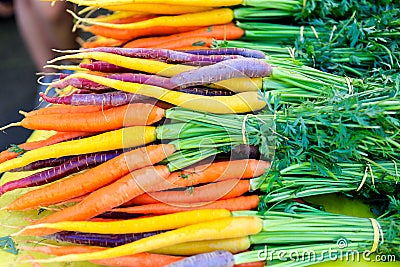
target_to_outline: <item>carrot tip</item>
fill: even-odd
[[[47,83],[40,81],[47,76],[44,75],[42,76],[40,76],[37,80],[37,82],[38,84],[47,86],[51,84],[52,83]]]
[[[2,227],[13,229],[21,229],[24,227],[18,226],[14,226],[10,225],[0,224],[1,228]]]
[[[18,113],[24,116],[25,116],[29,113],[28,112],[21,110],[19,110]],[[1,210],[1,209],[0,208],[0,210]]]
[[[20,126],[22,125],[21,122],[14,122],[16,123],[11,123],[7,125],[0,128],[0,131],[4,131],[6,129],[16,126]]]

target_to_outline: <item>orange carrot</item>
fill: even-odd
[[[143,193],[146,188],[156,188],[161,182],[169,176],[169,168],[163,164],[158,166],[151,166],[136,170],[118,180],[111,184],[97,190],[93,192],[87,197],[77,204],[56,212],[42,219],[35,221],[35,224],[59,222],[64,221],[83,221],[110,210]],[[47,235],[56,232],[58,230],[43,228],[24,231],[24,234],[33,235]]]
[[[210,37],[186,37],[188,38],[177,39],[179,40],[167,42],[156,45],[155,44],[152,48],[172,49],[176,49],[181,47],[190,46],[194,46],[192,47],[198,46],[202,46],[211,47],[211,46],[213,42],[214,38]]]
[[[179,212],[191,210],[204,209],[227,209],[231,211],[245,210],[256,209],[259,203],[259,197],[256,195],[252,195],[250,196],[242,196],[234,198],[223,200],[219,200],[212,203],[181,203],[174,205],[164,203],[160,203],[137,206],[128,207],[122,208],[116,208],[112,210],[118,212],[123,212],[135,214],[148,214],[159,215]]]
[[[93,191],[110,183],[134,170],[155,164],[172,154],[175,150],[174,145],[162,144],[160,145],[154,145],[143,147],[127,152],[89,170],[85,172],[59,181],[29,192],[15,200],[7,206],[1,209],[12,210],[18,210],[31,209],[40,206],[46,206],[52,204],[59,203],[66,200],[84,195]]]
[[[60,105],[53,105],[48,107],[42,108],[28,112],[23,112],[22,114],[26,117],[28,117],[40,115],[61,114],[70,113],[88,113],[100,111],[110,108],[111,107],[103,106],[82,106]]]
[[[176,187],[189,187],[197,185],[233,179],[247,179],[260,176],[265,173],[266,169],[270,167],[270,163],[265,161],[252,159],[245,159],[241,160],[214,162],[210,164],[200,165],[182,171],[178,171],[171,173],[165,182],[164,186],[164,190],[168,189],[172,189]],[[143,197],[150,201],[154,197]],[[156,192],[147,190],[147,192]],[[129,206],[129,202],[125,204]]]
[[[244,35],[244,30],[238,27],[233,23],[229,23],[224,25],[216,25],[202,28],[187,32],[175,34],[163,37],[151,37],[134,40],[123,46],[133,48],[138,47],[143,48],[152,47],[166,43],[174,42],[178,42],[183,39],[191,37],[209,37],[217,39],[226,40],[231,40],[238,39]]]
[[[115,258],[96,260],[90,262],[101,265],[110,266],[123,266],[127,267],[146,266],[162,267],[179,260],[182,260],[184,257],[155,254],[145,252],[127,256],[123,256]],[[21,250],[36,252],[52,255],[59,256],[71,254],[87,253],[92,252],[100,251],[106,249],[106,248],[86,246],[72,246],[37,246],[33,247],[27,246],[19,246],[18,248]]]
[[[159,203],[175,204],[184,203],[210,202],[212,201],[232,198],[240,196],[249,191],[250,187],[250,181],[248,180],[229,179],[229,180],[206,184],[207,185],[192,188],[190,187],[183,191],[170,191],[147,193],[141,195],[124,204],[125,206],[134,205],[143,205]]]
[[[18,123],[13,123],[7,126],[22,126],[27,129],[40,130],[71,131],[74,132],[76,131],[97,132],[119,129],[125,126],[150,125],[160,120],[164,117],[164,111],[165,110],[151,104],[135,103],[95,112],[83,113],[50,114],[46,115],[28,116]]]
[[[64,141],[79,137],[83,137],[88,136],[95,134],[96,133],[90,132],[57,132],[57,133],[44,140],[29,142],[24,143],[16,146],[16,150],[22,150],[19,152],[14,152],[9,150],[5,150],[0,153],[0,163],[2,163],[8,160],[15,158],[25,151],[33,150],[42,147],[58,143]]]
[[[81,45],[82,48],[87,48],[106,47],[115,47],[123,45],[125,41],[118,40],[109,38],[96,38],[96,39],[89,41],[83,42]]]
[[[157,26],[148,28],[140,29],[129,30],[121,29],[116,29],[102,26],[92,25],[94,26],[83,27],[84,30],[92,33],[92,34],[109,38],[120,40],[124,40],[126,41],[141,37],[150,36],[160,36],[173,34],[190,31],[191,31],[200,27],[192,27],[194,26],[186,27],[179,27],[161,26]]]
[[[239,160],[215,162],[210,164],[198,166],[186,169],[183,171],[178,171],[171,173],[170,177],[167,180],[177,186],[187,187],[203,183],[207,183],[231,179],[247,179],[260,176],[270,167],[270,163],[265,161],[252,159],[242,159],[244,160]]]

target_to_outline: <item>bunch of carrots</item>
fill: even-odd
[[[125,11],[118,11],[108,15],[95,18],[89,18],[85,19],[77,17],[78,24],[75,26],[94,35],[80,45],[85,48],[108,46],[138,47],[145,48],[150,47],[154,48],[175,49],[179,50],[190,49],[203,49],[211,47],[213,40],[234,40],[238,39],[244,35],[244,31],[231,22],[230,13],[230,9],[216,9],[202,12],[176,15],[163,16],[159,14],[141,13]],[[158,8],[156,5],[152,10],[159,10],[163,13],[163,7]],[[182,10],[176,10],[175,12],[183,12],[188,9],[183,6]],[[135,27],[131,25],[142,24],[143,26]],[[192,10],[200,9],[199,10],[203,8],[196,8]],[[87,25],[92,23],[95,25]]]
[[[16,198],[3,207],[2,211],[22,212],[39,209],[43,216],[4,239],[10,252],[33,251],[57,256],[42,260],[28,259],[32,264],[83,261],[106,266],[248,266],[265,266],[267,262],[258,257],[262,246],[270,245],[287,250],[313,246],[317,249],[325,249],[337,236],[337,229],[344,227],[343,235],[353,242],[351,249],[386,250],[382,243],[376,246],[377,226],[382,227],[381,233],[393,236],[387,243],[394,248],[400,239],[393,232],[399,224],[398,220],[375,221],[329,214],[305,205],[276,204],[265,213],[260,211],[269,203],[259,192],[267,192],[276,180],[265,182],[265,176],[270,170],[275,148],[275,131],[273,122],[277,114],[262,114],[280,104],[271,102],[278,95],[295,108],[301,101],[325,98],[328,85],[340,94],[349,90],[357,81],[320,72],[314,69],[268,58],[260,51],[241,48],[209,49],[215,40],[236,40],[247,34],[232,21],[257,10],[282,14],[298,10],[304,1],[229,0],[225,1],[179,1],[83,0],[67,0],[72,3],[88,6],[76,14],[70,11],[76,20],[76,26],[95,35],[83,43],[81,50],[58,51],[64,54],[48,62],[51,68],[73,70],[73,74],[60,74],[40,96],[50,106],[29,112],[20,111],[24,117],[21,121],[2,127],[20,126],[34,130],[54,131],[53,135],[44,140],[15,145],[0,153],[0,172],[14,172],[17,178],[1,181],[0,196],[15,194]],[[109,10],[110,14],[93,18],[79,16],[99,8]],[[43,246],[28,246],[19,236],[40,237]],[[79,63],[68,65],[52,65],[62,60]],[[288,263],[304,267],[310,263],[296,261]],[[51,88],[56,88],[59,96],[49,94]],[[272,261],[267,264],[285,265],[285,262]],[[283,238],[289,230],[294,238]],[[307,231],[315,233],[311,243]],[[248,5],[253,7],[242,9],[236,5]],[[53,246],[52,241],[63,242]],[[15,248],[15,240],[21,241]]]
[[[73,232],[60,232],[44,227],[22,231],[17,235],[42,236],[51,239],[79,244],[87,240],[87,245],[96,244],[94,239],[103,240],[108,247],[117,238],[116,246],[163,233],[167,230],[179,229],[205,220],[204,214],[211,213],[206,221],[217,220],[220,212],[226,218],[222,223],[230,225],[232,220],[231,211],[257,209],[260,200],[259,196],[251,192],[251,179],[263,175],[270,166],[270,162],[257,158],[248,158],[249,153],[245,153],[244,159],[230,159],[229,155],[210,162],[210,157],[218,153],[212,149],[196,151],[192,146],[204,137],[205,129],[198,125],[198,130],[178,122],[162,122],[166,118],[183,111],[171,109],[175,105],[185,106],[186,102],[195,109],[225,113],[247,112],[261,109],[265,103],[257,98],[257,91],[232,92],[218,84],[232,84],[236,81],[252,84],[252,79],[259,79],[269,74],[272,68],[261,58],[265,56],[257,51],[234,49],[215,51],[220,54],[208,55],[207,51],[197,50],[206,54],[186,53],[169,50],[149,49],[113,50],[107,53],[107,47],[86,52],[95,57],[96,53],[110,57],[122,57],[126,53],[131,53],[127,59],[136,61],[136,67],[153,74],[145,74],[103,61],[80,64],[78,68],[85,69],[69,76],[60,74],[60,79],[49,86],[61,89],[70,89],[71,94],[52,98],[42,93],[42,98],[53,105],[29,112],[21,112],[25,119],[5,127],[20,126],[35,130],[49,130],[57,132],[45,140],[16,145],[1,154],[0,172],[36,171],[29,176],[4,183],[0,187],[0,195],[23,188],[32,188],[1,209],[11,211],[29,210],[42,208],[56,211],[32,223],[32,227],[46,223],[61,223],[67,221],[89,221],[109,223],[139,223],[137,234],[129,230],[124,236],[101,236],[73,237]],[[149,253],[145,251],[137,255],[94,262],[114,266],[131,266],[144,265],[146,261],[158,261],[160,267],[183,258],[161,254],[177,255],[182,252]],[[247,249],[249,244],[243,241],[236,248],[238,239],[260,231],[259,227],[248,229],[237,236],[230,236],[231,231],[242,228],[241,222],[259,220],[252,216],[248,218],[240,218],[236,226],[224,235],[213,239],[233,238],[230,242],[222,239],[220,247],[235,253]],[[203,244],[199,250],[197,242],[205,239],[192,237],[191,251],[185,247],[175,248],[189,255],[212,251],[213,242]],[[110,86],[74,75],[85,75],[120,83],[130,89],[121,92]],[[71,247],[58,253],[71,253],[94,252],[100,248]],[[187,145],[164,141],[181,138],[188,141]],[[192,158],[195,152],[195,159],[177,167],[182,157]],[[179,216],[173,214],[182,214],[173,225],[169,216]],[[233,139],[224,145],[236,144]],[[149,230],[143,228],[151,225],[155,228]],[[52,254],[58,255],[55,249],[51,249]],[[150,218],[128,219],[143,216]],[[191,222],[184,223],[184,216]],[[169,222],[171,226],[165,226],[165,221]],[[202,228],[209,223],[196,226]]]

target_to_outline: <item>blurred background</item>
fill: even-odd
[[[23,117],[17,111],[22,110],[29,111],[34,109],[37,96],[36,69],[18,30],[14,16],[7,18],[0,18],[0,109],[0,125],[2,126],[12,122],[20,121]],[[23,143],[29,136],[31,132],[21,127],[13,127],[0,133],[0,150],[3,150],[11,144],[16,144]]]

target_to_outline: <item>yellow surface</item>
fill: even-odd
[[[357,200],[353,200],[333,195],[309,198],[308,200],[314,203],[324,205],[326,209],[331,212],[346,214],[352,216],[367,217],[373,217],[372,213],[369,211],[369,207]],[[5,236],[18,231],[19,227],[29,224],[30,220],[38,219],[37,210],[28,212],[12,212],[0,211],[0,237]],[[26,260],[26,252],[22,252],[16,255],[0,251],[0,267],[9,267],[13,266],[20,267],[29,267],[33,265],[29,264],[21,263],[21,260]],[[336,267],[343,266],[368,267],[381,266],[388,267],[398,267],[399,263],[391,262],[393,263],[364,262],[366,261],[356,262],[348,262],[336,261],[315,265],[313,266]],[[7,193],[0,197],[0,207],[5,206],[22,193],[27,191],[27,189],[20,189]],[[94,264],[78,262],[76,263],[64,263],[42,264],[42,266],[63,266],[74,267],[99,266]],[[27,174],[15,173],[17,174],[6,173],[0,181],[0,185],[8,181],[21,178]],[[43,138],[50,133],[37,131],[33,134],[29,140],[31,141]],[[34,245],[27,243],[27,241],[32,241],[32,238],[22,238],[20,237],[15,240],[22,245]],[[28,253],[36,258],[43,258],[47,256],[37,253]],[[45,211],[40,216],[45,216],[49,213]],[[371,259],[375,258],[371,255]],[[41,240],[40,238],[35,240]]]

